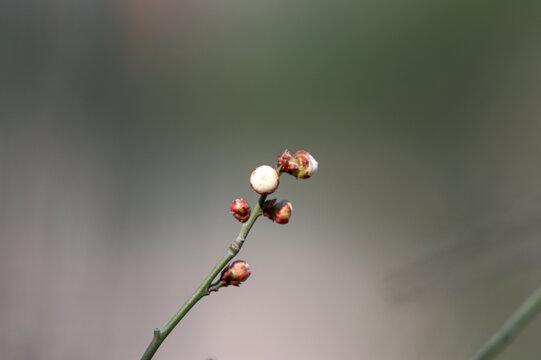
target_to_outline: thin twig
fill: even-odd
[[[257,218],[261,215],[261,207],[266,198],[266,195],[262,195],[251,213],[249,218],[242,226],[239,234],[237,238],[229,247],[225,255],[217,264],[200,286],[165,326],[162,330],[156,329],[152,340],[142,357],[141,360],[150,360],[153,356],[161,344],[174,328],[193,306],[203,297],[209,293],[209,289],[214,279],[223,269],[237,254],[240,250],[249,232]]]
[[[507,345],[508,345],[537,313],[541,308],[541,287],[540,287],[532,293],[516,310],[506,321],[489,339],[469,360],[486,360],[491,359],[495,356]]]

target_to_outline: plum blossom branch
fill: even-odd
[[[312,156],[305,151],[299,151],[293,156],[286,150],[279,156],[276,168],[266,165],[260,166],[253,171],[250,177],[250,186],[261,196],[252,210],[244,199],[235,199],[230,206],[230,210],[233,216],[243,224],[236,239],[228,248],[225,255],[219,261],[193,294],[162,329],[156,328],[151,341],[140,360],[150,360],[163,342],[175,327],[199,300],[223,287],[231,285],[238,286],[250,276],[249,264],[241,260],[228,264],[238,253],[242,247],[250,230],[259,216],[263,215],[280,224],[287,224],[291,215],[291,203],[282,201],[275,205],[276,199],[266,203],[266,197],[277,189],[281,173],[288,173],[298,178],[307,179],[317,171],[318,163]],[[221,273],[220,280],[212,282]]]

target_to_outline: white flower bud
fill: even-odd
[[[273,193],[277,189],[279,182],[279,176],[277,172],[273,167],[267,165],[263,165],[256,168],[252,173],[250,177],[250,185],[255,191],[261,195],[267,195]]]

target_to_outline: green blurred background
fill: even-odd
[[[541,284],[541,24],[541,6],[534,1],[453,2],[405,1],[175,1],[169,0],[9,1],[0,3],[0,332],[0,355],[5,360],[136,359],[142,355],[156,327],[162,327],[201,282],[238,232],[239,224],[227,213],[230,200],[242,196],[253,204],[257,198],[247,183],[251,170],[262,163],[272,164],[283,149],[308,149],[320,162],[320,173],[308,181],[283,178],[276,196],[293,201],[295,213],[287,227],[259,219],[239,257],[250,262],[254,274],[242,287],[224,289],[200,302],[160,348],[155,359],[315,359],[365,359],[438,360],[466,359],[534,288]],[[537,319],[498,359],[539,360],[541,319]]]

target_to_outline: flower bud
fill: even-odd
[[[270,194],[274,192],[278,186],[279,182],[279,177],[277,171],[272,167],[267,165],[263,165],[256,168],[252,173],[250,177],[250,185],[255,191],[261,195],[266,195]]]
[[[223,270],[221,274],[221,281],[226,285],[230,285],[239,286],[240,283],[245,281],[251,274],[249,266],[245,261],[241,260],[237,260],[232,263]]]
[[[249,205],[244,199],[240,198],[233,200],[230,205],[230,211],[234,218],[243,223],[247,221],[250,216],[250,214],[251,210]]]
[[[278,157],[277,166],[282,169],[280,171],[291,174],[297,178],[306,179],[310,177],[316,173],[318,169],[318,163],[313,156],[304,150],[298,150],[293,156],[286,150]]]
[[[277,209],[275,212],[275,222],[279,224],[287,224],[289,221],[290,216],[291,218],[292,209],[292,205],[290,202],[286,201],[282,201],[275,205],[275,209]]]
[[[279,224],[287,224],[291,216],[292,210],[292,205],[289,201],[285,200],[279,201],[281,202],[276,202],[276,198],[271,200],[267,200],[263,205],[262,210],[263,215],[274,221]]]

